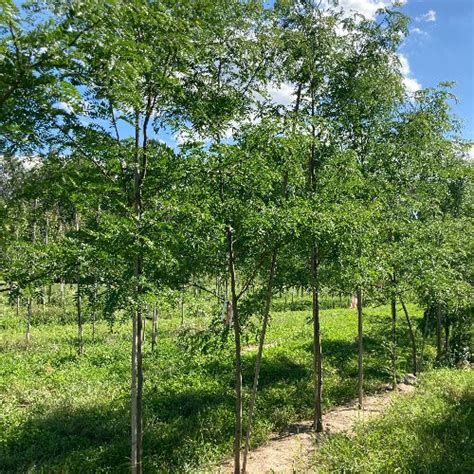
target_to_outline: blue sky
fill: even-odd
[[[453,105],[453,111],[463,122],[462,135],[465,139],[474,142],[474,0],[400,0],[402,11],[412,18],[409,28],[411,33],[400,49],[400,59],[407,89],[413,91],[421,87],[432,87],[443,81],[455,81],[453,92],[459,99],[459,103]],[[339,5],[346,10],[361,13],[368,17],[374,17],[377,9],[391,5],[394,0],[339,0]],[[284,84],[276,88],[270,88],[270,94],[277,103],[288,104],[293,100],[293,88]],[[165,131],[163,138],[169,145],[176,146],[175,137]],[[122,124],[124,134],[130,134],[126,126]],[[274,0],[267,0],[267,5],[271,5]],[[322,0],[322,4],[326,3],[330,0]]]
[[[463,132],[463,137],[474,142],[474,0],[408,0],[402,8],[403,12],[413,18],[410,24],[411,34],[401,49],[401,53],[407,59],[409,67],[409,77],[416,81],[423,87],[435,86],[442,81],[452,81],[456,83],[453,91],[459,100],[458,104],[453,106],[453,111],[464,121]],[[358,3],[368,3],[362,0]]]

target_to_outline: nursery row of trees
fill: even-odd
[[[406,301],[415,301],[427,308],[425,333],[437,329],[438,357],[462,357],[470,319],[469,297],[472,291],[472,169],[449,107],[449,84],[408,94],[405,90],[397,51],[406,35],[408,19],[395,8],[380,11],[374,20],[348,14],[330,2],[282,0],[269,7],[260,1],[152,0],[47,0],[19,9],[12,0],[0,0],[0,114],[1,178],[0,291],[26,302],[27,339],[30,335],[32,301],[54,284],[75,284],[78,328],[78,353],[82,354],[83,301],[87,300],[93,320],[125,310],[131,317],[131,471],[141,472],[142,400],[142,328],[145,304],[164,291],[194,286],[212,294],[224,308],[212,316],[212,331],[232,338],[235,344],[235,473],[244,472],[265,336],[274,292],[302,286],[311,292],[314,357],[314,428],[321,432],[322,346],[319,319],[320,291],[358,295],[359,341],[359,402],[363,400],[363,306],[365,299],[392,303],[393,364],[396,368],[397,301],[411,327]],[[249,329],[249,317],[261,315],[260,339],[245,444],[243,440],[241,338]],[[413,336],[413,370],[416,374],[419,357]],[[283,91],[292,91],[290,100],[277,102]],[[247,446],[241,466],[242,444]]]

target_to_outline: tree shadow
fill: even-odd
[[[0,447],[0,472],[25,472],[38,469],[42,472],[129,472],[129,408],[127,399],[117,399],[99,406],[75,407],[69,404],[53,409],[38,409],[15,429],[15,434],[10,435]],[[234,427],[233,369],[230,363],[214,361],[209,363],[211,372],[226,374],[217,384],[197,389],[183,390],[184,382],[172,390],[167,383],[158,390],[151,386],[145,387],[144,400],[144,470],[151,472],[181,472],[198,467],[207,457],[210,461],[223,456],[222,449],[230,452]],[[293,385],[298,380],[309,376],[308,370],[283,355],[267,359],[262,367],[260,390],[270,387],[282,381]],[[251,364],[246,364],[245,385],[249,389],[252,383]],[[270,410],[279,403],[277,394],[269,394],[267,402]],[[209,455],[218,439],[221,452],[217,449]],[[222,440],[228,440],[227,444],[222,444]]]

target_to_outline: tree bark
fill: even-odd
[[[417,376],[417,355],[416,340],[415,335],[411,321],[405,304],[403,300],[400,297],[400,300],[406,319],[409,329],[410,336],[412,348],[412,371],[413,375]]]
[[[237,305],[238,301],[236,286],[235,261],[233,231],[228,225],[226,231],[227,237],[230,281],[231,285],[231,294],[233,318],[233,323],[235,342],[235,428],[234,451],[234,474],[240,474],[240,456],[242,433],[242,377],[241,354],[240,328]]]
[[[260,335],[259,345],[256,360],[254,378],[251,397],[249,407],[245,445],[242,468],[242,473],[245,474],[246,470],[248,452],[253,419],[253,415],[256,398],[258,387],[259,376],[262,359],[266,333],[271,305],[273,289],[273,283],[275,271],[277,254],[275,249],[272,256],[268,280],[266,297],[262,323],[262,329]]]
[[[157,337],[157,328],[158,314],[157,307],[156,303],[154,303],[153,310],[152,329],[152,351],[156,350],[155,349]]]
[[[77,314],[78,332],[78,354],[81,355],[83,354],[83,328],[82,319],[81,296],[81,292],[80,287],[81,283],[80,274],[77,274],[77,280],[76,303]]]
[[[437,306],[437,360],[440,360],[442,356],[442,310],[441,305],[438,301]]]
[[[425,318],[425,323],[423,331],[423,336],[421,349],[420,358],[420,371],[423,370],[424,356],[424,352],[425,344],[428,334],[429,323],[430,313],[430,309],[429,305],[427,311],[426,309]]]
[[[31,339],[31,330],[32,310],[32,298],[28,296],[27,303],[27,317],[26,332],[25,336],[27,344],[29,344]]]
[[[314,382],[314,428],[316,432],[323,432],[322,413],[322,356],[321,345],[320,326],[319,299],[318,250],[315,244],[312,249],[311,262],[312,292],[312,308],[313,330],[313,360]]]
[[[95,331],[96,315],[97,295],[97,284],[95,281],[94,286],[94,298],[93,309],[91,317],[92,321],[92,342],[95,342]]]
[[[397,384],[397,350],[396,327],[397,312],[396,305],[396,297],[392,295],[391,302],[391,325],[392,347],[392,374],[393,378],[392,383],[392,389],[395,389]]]
[[[131,468],[132,474],[140,474],[142,470],[142,402],[143,380],[142,353],[142,315],[141,298],[143,291],[141,280],[143,273],[143,247],[141,237],[139,237],[134,260],[135,296],[135,308],[132,321],[132,352],[131,375]],[[134,180],[134,194],[133,203],[137,226],[137,234],[140,236],[143,205],[142,200],[142,189],[146,168],[146,137],[144,133],[143,152],[143,164],[140,155],[140,114],[136,110],[135,115],[135,157]]]
[[[81,276],[80,274],[81,270],[80,265],[80,261],[77,264],[76,289],[76,307],[77,313],[78,335],[78,354],[81,355],[83,354],[83,324],[82,319],[81,296],[81,287],[80,289],[81,281]],[[75,215],[75,220],[76,232],[80,231],[79,230],[79,219],[77,211]]]
[[[363,395],[364,390],[363,386],[364,382],[363,361],[363,325],[362,302],[362,290],[360,286],[357,289],[357,300],[358,322],[358,401],[359,409],[363,409]]]

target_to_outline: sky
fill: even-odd
[[[458,98],[458,103],[453,103],[453,111],[462,123],[461,136],[474,144],[474,0],[398,0],[402,5],[400,10],[412,19],[409,25],[410,33],[401,47],[399,53],[405,85],[408,91],[413,92],[422,87],[434,87],[443,81],[453,81],[455,84],[452,91]],[[347,11],[357,12],[374,19],[377,9],[392,5],[394,0],[339,0],[339,5]],[[269,91],[274,101],[286,105],[294,100],[294,87],[288,84],[271,87]],[[173,147],[180,143],[180,137],[165,129],[163,140]],[[128,135],[130,131],[122,124],[124,134]],[[266,0],[267,5],[271,6],[274,0]],[[323,4],[330,0],[321,0]]]
[[[423,87],[432,87],[443,81],[454,81],[455,85],[453,89],[454,94],[458,97],[459,103],[453,106],[453,111],[463,122],[462,136],[466,139],[474,142],[474,0],[408,0],[401,9],[405,13],[412,18],[410,25],[410,35],[406,40],[400,52],[407,61],[408,69],[404,71],[408,79],[411,79]],[[382,2],[365,0],[347,0],[340,3],[364,4]]]
[[[454,114],[460,119],[462,126],[461,134],[464,139],[474,143],[474,0],[400,0],[402,12],[411,18],[409,25],[410,33],[401,47],[399,53],[405,85],[410,93],[422,88],[435,87],[441,82],[449,81],[454,83],[452,91],[459,101],[452,104]],[[378,9],[392,5],[394,0],[339,0],[339,5],[346,10],[360,13],[370,18],[374,18]],[[270,94],[275,102],[286,104],[292,102],[294,90],[290,85],[284,84],[274,88],[270,87]],[[269,0],[267,4],[271,5],[273,1]]]
[[[405,85],[409,92],[414,92],[420,88],[435,87],[441,82],[449,81],[455,83],[452,90],[459,103],[452,102],[453,112],[462,122],[462,137],[474,143],[474,0],[400,0],[401,6],[400,10],[412,19],[409,24],[410,33],[401,47],[399,53]],[[360,13],[369,18],[374,18],[378,9],[392,5],[394,0],[339,0],[339,6],[345,10]],[[270,92],[279,102],[284,102],[290,92],[284,87]],[[324,4],[329,0],[321,0]]]
[[[405,85],[409,92],[414,92],[420,88],[435,87],[441,82],[449,81],[454,83],[452,91],[459,101],[452,103],[453,112],[460,119],[462,126],[461,134],[464,139],[474,143],[474,0],[400,0],[402,12],[411,18],[409,25],[410,33],[401,47],[399,53]],[[374,18],[378,9],[392,5],[394,0],[339,0],[339,5],[347,11],[358,12],[370,18]],[[294,88],[286,84],[274,88],[270,87],[270,94],[275,102],[287,104],[294,100]],[[269,0],[267,6],[274,2]],[[474,150],[470,153],[474,156]]]

